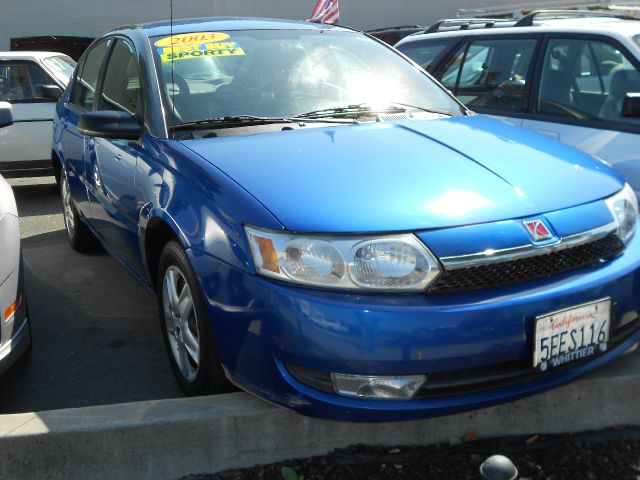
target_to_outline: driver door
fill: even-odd
[[[143,273],[138,240],[138,211],[136,203],[135,182],[136,165],[142,150],[142,144],[138,141],[88,137],[85,158],[92,223],[97,232],[105,241],[109,249],[137,274]],[[124,39],[118,38],[114,44],[105,70],[103,83],[99,95],[97,110],[108,110],[123,111],[139,117],[142,124],[143,111],[140,78],[134,47]]]
[[[640,73],[637,62],[623,47],[604,37],[579,37],[573,36],[565,38],[559,36],[548,38],[540,66],[533,112],[523,121],[523,126],[561,141],[601,158],[610,163],[625,176],[636,192],[640,192],[640,154],[637,147],[640,137],[640,118],[621,116],[622,102],[626,94],[640,92]]]

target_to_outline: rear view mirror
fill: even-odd
[[[13,124],[13,120],[12,107],[10,103],[6,102],[0,102],[0,127],[4,127],[9,126]]]
[[[126,112],[116,111],[96,111],[94,112],[88,112],[81,115],[78,122],[78,129],[83,135],[104,138],[130,140],[135,140],[139,139],[142,133],[142,127],[136,117]]]
[[[627,93],[623,101],[621,116],[625,117],[640,117],[640,93]]]
[[[59,86],[55,85],[42,85],[40,88],[40,93],[42,98],[52,99],[57,101],[60,97],[62,95],[63,91]]]

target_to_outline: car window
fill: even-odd
[[[524,93],[530,64],[536,44],[536,39],[498,39],[496,40],[478,40],[460,48],[446,65],[441,76],[441,82],[455,94],[462,102],[471,107],[486,107],[493,110],[516,111],[523,109]]]
[[[640,93],[640,74],[622,51],[615,46],[599,40],[569,39],[553,39],[548,42],[543,61],[537,106],[539,112],[561,117],[592,121],[604,121],[638,125],[640,119],[621,115],[623,101],[627,93]]]
[[[41,90],[42,86],[47,86],[56,85],[56,83],[51,76],[44,71],[41,67],[31,62],[28,67],[29,78],[31,82],[32,88],[33,93],[35,98],[42,98],[43,96]]]
[[[100,42],[89,51],[80,68],[72,88],[70,99],[71,103],[87,110],[93,110],[95,91],[97,87],[98,77],[110,45],[110,40]]]
[[[272,117],[291,117],[319,110],[365,104],[384,107],[388,102],[461,114],[460,106],[441,88],[391,49],[359,33],[304,30],[244,30],[229,32],[200,32],[152,38],[160,83],[169,111],[167,117],[178,123],[225,116],[248,115]]]
[[[118,39],[115,44],[106,69],[99,108],[99,110],[107,110],[124,111],[133,114],[137,113],[141,104],[140,100],[141,96],[140,81],[135,53],[133,49],[128,42]]]
[[[7,101],[19,101],[34,100],[33,90],[29,80],[28,63],[2,63],[0,66],[0,100]]]
[[[429,71],[432,63],[438,55],[442,53],[444,50],[451,42],[413,42],[398,46],[398,50],[406,55],[418,64],[424,69]]]

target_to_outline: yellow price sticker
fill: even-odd
[[[230,35],[220,32],[194,32],[196,33],[180,34],[166,37],[155,42],[154,46],[163,47],[177,47],[191,45],[198,45],[208,43],[214,43],[223,41],[231,37]]]

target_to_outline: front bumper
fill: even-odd
[[[404,420],[451,414],[513,400],[567,383],[613,360],[640,340],[638,313],[640,309],[640,235],[636,235],[621,256],[599,268],[578,270],[549,279],[464,293],[404,295],[379,295],[332,292],[297,287],[269,281],[234,269],[201,252],[188,251],[209,302],[207,308],[222,361],[231,379],[246,390],[266,400],[311,416],[353,421],[381,421]],[[546,373],[535,373],[532,368],[512,381],[485,388],[460,388],[445,394],[418,396],[411,400],[367,400],[346,397],[309,387],[291,374],[289,366],[318,371],[365,375],[454,374],[458,372],[479,372],[516,364],[532,365],[533,322],[536,316],[610,296],[615,307],[611,325],[613,342],[608,351],[581,363]]]

